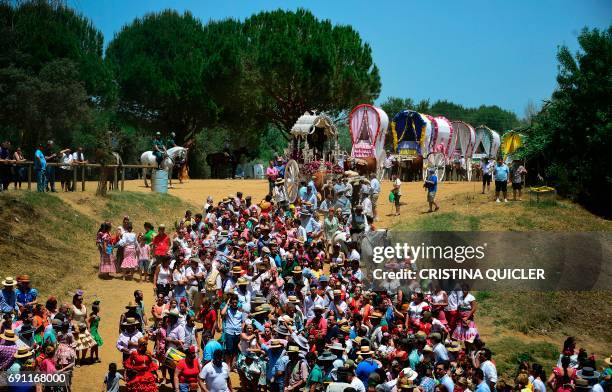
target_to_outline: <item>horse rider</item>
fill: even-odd
[[[156,158],[156,161],[158,165],[158,169],[161,169],[161,164],[167,152],[164,143],[161,138],[161,134],[160,132],[156,132],[155,137],[153,143],[153,149],[152,151]]]
[[[174,147],[178,147],[178,146],[175,141],[176,136],[175,132],[171,132],[166,142],[166,148],[169,149]]]

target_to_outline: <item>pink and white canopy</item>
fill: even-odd
[[[474,129],[471,125],[461,121],[452,121],[451,124],[453,128],[453,136],[450,144],[451,148],[448,157],[451,158],[471,158],[473,154],[476,144],[476,134]]]
[[[376,157],[378,161],[384,159],[385,155],[384,144],[389,121],[387,114],[381,109],[369,104],[362,104],[354,107],[349,116],[349,127],[353,146],[351,155],[358,158],[371,157]]]
[[[453,126],[449,120],[442,116],[433,117],[426,114],[427,119],[431,122],[432,130],[429,147],[429,153],[440,152],[447,156],[450,149],[450,145],[453,135]]]

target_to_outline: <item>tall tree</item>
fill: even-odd
[[[103,35],[92,23],[89,19],[79,14],[59,1],[43,0],[33,0],[17,2],[1,2],[0,7],[0,67],[10,66],[26,70],[28,73],[37,74],[47,63],[59,59],[69,59],[76,65],[78,72],[78,79],[83,81],[87,92],[93,102],[108,105],[114,103],[115,91],[111,74],[103,63]]]
[[[592,210],[607,217],[612,217],[612,210],[608,199],[612,191],[612,177],[608,171],[611,165],[610,150],[612,146],[612,79],[609,74],[612,67],[612,25],[604,30],[589,30],[585,28],[577,38],[581,49],[574,57],[566,46],[559,47],[557,58],[559,62],[558,87],[551,100],[534,119],[532,126],[527,132],[528,138],[524,152],[525,156],[530,159],[541,161],[546,168],[545,174],[549,180],[557,186],[558,191],[579,201]]]
[[[259,92],[259,103],[266,119],[280,130],[287,133],[298,117],[308,110],[325,111],[335,115],[360,103],[373,101],[379,94],[381,86],[378,69],[373,62],[370,45],[363,42],[358,33],[350,26],[334,25],[328,20],[318,20],[311,12],[299,8],[296,12],[280,10],[259,13],[248,18],[244,24],[244,30],[249,42],[244,59],[246,63],[246,76],[250,81],[250,87]]]
[[[180,142],[181,140],[215,120],[218,109],[202,82],[207,75],[207,60],[204,53],[204,35],[202,23],[189,12],[181,14],[171,10],[167,10],[160,13],[150,14],[135,20],[131,24],[124,26],[110,43],[107,52],[107,60],[114,73],[120,89],[120,101],[119,110],[138,122],[167,131],[175,131]]]

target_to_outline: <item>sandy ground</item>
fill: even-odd
[[[101,298],[101,316],[100,333],[105,342],[100,349],[100,357],[103,363],[83,366],[75,370],[73,387],[75,391],[84,391],[101,390],[103,378],[110,362],[121,363],[121,356],[115,347],[116,340],[118,336],[118,321],[128,300],[132,300],[134,290],[142,289],[145,295],[145,306],[149,310],[153,300],[152,284],[133,281],[125,281],[119,278],[104,280],[97,277],[96,273],[92,270],[91,278],[84,288],[87,296]],[[251,195],[256,202],[263,198],[267,191],[267,182],[263,180],[191,180],[183,184],[177,184],[168,192],[198,207],[202,205],[209,194],[217,201],[241,190],[245,196]],[[392,185],[388,180],[383,183],[379,209],[380,221],[376,222],[377,228],[389,227],[403,220],[414,219],[427,211],[426,195],[421,183],[405,183],[402,187],[402,213],[400,217],[391,216],[392,206],[387,199]],[[443,210],[445,209],[444,200],[457,193],[470,192],[478,193],[478,183],[445,183],[439,190],[438,196]],[[65,200],[85,213],[91,213],[86,206],[77,202],[85,196],[92,196],[96,188],[96,183],[89,181],[86,185],[86,192],[64,193],[57,193]],[[145,188],[141,181],[125,181],[125,191],[151,192],[150,188]],[[97,254],[92,246],[92,260],[87,262],[97,264]],[[482,199],[486,201],[486,196],[478,194]],[[182,214],[182,211],[177,211],[177,216]],[[130,215],[130,210],[124,212]],[[235,379],[233,385],[238,385]]]

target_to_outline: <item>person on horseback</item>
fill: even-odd
[[[161,169],[161,164],[163,160],[166,153],[166,149],[164,144],[161,138],[161,133],[157,131],[153,142],[153,147],[152,151],[155,156],[157,164],[158,164],[158,169]]]
[[[175,141],[176,136],[175,132],[171,132],[166,142],[166,149],[169,149],[174,147],[178,147],[178,146]]]

